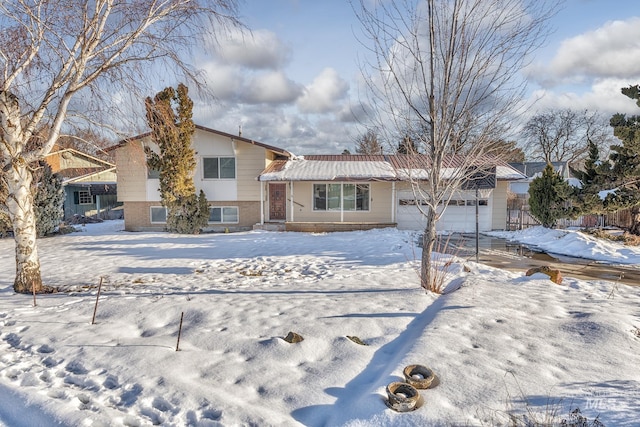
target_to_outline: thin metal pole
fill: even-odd
[[[177,340],[176,351],[179,351],[179,346],[183,321],[184,312],[182,312],[181,315],[180,323],[179,328],[178,336]]]
[[[95,319],[97,311],[99,297],[101,292],[101,286],[103,282],[103,277],[100,277],[100,281],[99,283],[98,290],[96,298],[92,320],[91,325],[95,324]]]
[[[476,234],[475,238],[476,242],[476,263],[479,263],[479,190],[476,186],[475,216],[476,214]]]

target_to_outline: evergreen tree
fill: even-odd
[[[40,161],[38,169],[34,173],[34,184],[32,188],[34,195],[34,212],[36,216],[36,229],[38,237],[42,237],[53,233],[62,221],[64,216],[64,210],[63,208],[65,196],[61,177],[57,174],[52,173],[51,167],[45,161]]]
[[[599,214],[605,212],[604,201],[600,196],[600,191],[602,191],[608,180],[607,176],[610,170],[608,162],[602,162],[600,159],[600,154],[598,146],[593,141],[589,141],[588,152],[588,156],[585,161],[583,169],[575,169],[569,166],[573,176],[581,182],[581,187],[573,187],[571,196],[572,212],[572,217],[577,217],[582,215]]]
[[[42,237],[53,233],[62,221],[64,216],[64,210],[63,208],[65,195],[61,177],[57,174],[52,173],[51,167],[45,161],[40,161],[32,165],[34,180],[31,185],[31,189],[34,199],[34,211],[36,222],[36,232],[38,237]],[[8,234],[13,228],[9,216],[0,210],[0,237]],[[0,203],[4,203],[7,196],[6,189],[0,185]]]
[[[186,234],[198,234],[207,225],[209,214],[208,205],[204,193],[196,194],[193,176],[196,166],[195,152],[190,144],[196,127],[192,120],[192,111],[193,103],[188,94],[188,88],[181,83],[176,90],[171,87],[165,88],[152,99],[148,97],[145,101],[148,123],[151,129],[151,138],[158,145],[159,153],[147,148],[147,164],[151,168],[159,171],[161,201],[167,209],[167,218],[166,227],[168,231]]]
[[[540,177],[535,178],[531,183],[529,189],[529,202],[531,213],[544,227],[551,228],[556,226],[558,219],[569,217],[570,209],[565,205],[571,193],[570,186],[562,177],[559,173],[555,172],[552,165],[548,164]]]
[[[610,193],[605,200],[605,207],[609,210],[616,210],[624,208],[631,208],[632,224],[629,231],[634,234],[640,235],[640,116],[636,115],[628,117],[622,114],[616,114],[611,118],[610,123],[614,130],[614,135],[622,141],[622,145],[612,145],[610,154],[611,166],[609,173],[609,179],[612,184],[610,188],[615,188],[615,192]],[[623,94],[632,99],[636,100],[636,104],[640,106],[640,87],[636,85],[621,89]]]

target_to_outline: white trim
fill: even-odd
[[[290,200],[291,198],[290,207],[291,218],[290,221],[293,222],[294,220],[294,185],[293,181],[290,181]],[[286,217],[285,220],[286,222]]]
[[[260,224],[264,226],[265,214],[265,210],[264,189],[264,182],[259,182],[260,186],[260,215]]]

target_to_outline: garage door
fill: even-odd
[[[444,210],[437,225],[437,231],[466,232],[475,232],[476,213],[475,206],[475,193],[469,192],[463,192],[451,200]],[[420,202],[415,199],[411,191],[405,191],[403,192],[398,192],[398,202],[396,215],[397,225],[398,229],[416,230],[420,230],[424,229],[426,222],[418,207]],[[487,231],[491,230],[491,192],[485,192],[479,200],[479,227],[480,231]],[[443,209],[442,205],[439,209],[440,214]]]

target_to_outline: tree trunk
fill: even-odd
[[[428,293],[432,288],[432,283],[434,279],[432,267],[432,253],[437,239],[436,224],[436,212],[430,205],[425,213],[427,222],[423,236],[423,244],[421,262],[421,272],[420,270],[421,285]]]
[[[13,228],[15,244],[16,276],[14,283],[14,291],[20,293],[42,292],[43,288],[40,270],[40,263],[36,243],[37,233],[33,202],[33,196],[31,192],[32,173],[24,161],[19,160],[13,162],[10,169],[6,173],[6,179],[9,195],[6,202]]]
[[[629,232],[635,235],[640,235],[640,205],[636,205],[631,208],[631,226]]]

